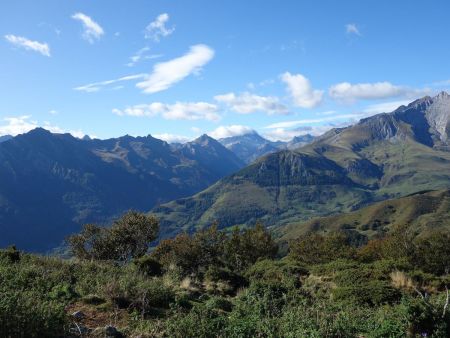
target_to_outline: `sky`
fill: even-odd
[[[58,133],[68,132],[77,137],[88,135],[102,139],[126,135],[141,136],[152,135],[170,142],[188,141],[205,133],[216,138],[233,136],[255,131],[272,140],[288,140],[295,136],[308,133],[318,135],[333,127],[340,127],[357,122],[360,118],[392,110],[415,99],[450,89],[450,2],[435,0],[300,1],[250,0],[207,1],[109,0],[87,1],[39,0],[2,0],[0,7],[0,135],[24,133],[39,126]]]

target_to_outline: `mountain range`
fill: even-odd
[[[352,126],[331,130],[307,145],[294,150],[283,150],[263,156],[248,166],[233,174],[222,179],[205,190],[193,196],[176,200],[156,207],[152,210],[161,220],[163,237],[172,236],[181,231],[193,232],[217,221],[220,227],[251,224],[261,219],[267,226],[279,226],[324,215],[355,210],[371,203],[389,198],[403,196],[420,191],[441,189],[450,187],[450,96],[444,92],[434,97],[424,97],[394,111],[369,117]]]
[[[291,141],[287,142],[279,141],[270,141],[264,138],[254,131],[241,135],[218,139],[219,142],[234,153],[243,161],[248,165],[260,157],[270,153],[285,149],[293,149],[302,146],[311,142],[315,138],[309,134],[294,137]]]
[[[307,135],[294,139],[290,142],[270,142],[254,132],[217,140],[205,135],[184,144],[169,144],[152,136],[142,137],[126,136],[104,140],[85,138],[79,139],[67,134],[54,134],[39,128],[19,136],[2,138],[0,144],[0,226],[2,232],[0,247],[14,243],[26,250],[43,252],[59,245],[65,236],[80,229],[81,224],[92,222],[105,224],[129,208],[156,213],[161,223],[161,237],[170,237],[182,231],[192,232],[216,222],[223,228],[236,225],[250,225],[260,220],[270,227],[283,227],[290,224],[298,224],[315,217],[353,211],[379,201],[401,197],[421,191],[450,188],[450,96],[443,92],[434,97],[424,97],[394,111],[369,117],[352,126],[334,129],[317,138]]]
[[[13,138],[13,136],[9,135],[2,135],[4,136],[0,136],[0,143],[7,141]]]
[[[112,218],[131,208],[144,211],[164,202],[191,195],[209,186],[221,178],[242,168],[244,164],[238,157],[215,140],[205,135],[193,141],[176,148],[161,140],[151,137],[135,137],[127,136],[105,140],[78,139],[68,134],[53,134],[46,130],[39,128],[0,143],[0,226],[1,232],[0,247],[14,243],[19,247],[33,251],[44,251],[59,245],[66,235],[79,230],[81,224],[89,222],[106,223]]]

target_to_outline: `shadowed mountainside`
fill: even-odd
[[[21,135],[0,144],[0,227],[1,231],[0,246],[16,243],[20,248],[36,251],[44,251],[59,245],[66,235],[79,230],[80,224],[91,222],[103,223],[129,209],[147,210],[160,203],[193,194],[209,186],[219,179],[241,168],[243,164],[235,155],[212,138],[203,136],[176,149],[167,143],[149,136],[145,137],[134,137],[128,136],[105,140],[78,139],[68,134],[53,134],[43,129],[36,129],[26,134]]]

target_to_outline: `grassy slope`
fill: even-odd
[[[409,224],[414,229],[424,234],[431,229],[442,228],[450,229],[450,190],[441,190],[414,194],[400,198],[383,201],[358,210],[353,212],[318,218],[302,223],[292,223],[279,229],[279,234],[282,241],[296,238],[308,232],[313,231],[324,232],[342,229],[353,229],[369,237],[388,231],[392,227],[405,224]]]

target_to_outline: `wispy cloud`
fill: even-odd
[[[4,36],[7,41],[16,46],[19,47],[29,50],[37,52],[45,56],[50,57],[50,49],[48,44],[46,43],[42,43],[37,41],[33,41],[24,37],[9,34]]]
[[[205,45],[200,44],[190,47],[189,52],[182,56],[165,62],[157,63],[153,68],[153,70],[144,81],[137,83],[137,87],[143,90],[144,93],[150,94],[166,90],[176,83],[182,80],[193,73],[198,73],[202,68],[206,64],[214,57],[214,50]]]
[[[351,34],[359,36],[361,36],[360,30],[359,30],[358,26],[354,23],[350,23],[345,25],[346,32],[347,34]]]
[[[288,108],[284,104],[280,103],[278,97],[266,96],[261,96],[253,94],[246,92],[239,95],[233,93],[229,93],[215,96],[214,99],[219,102],[226,104],[231,110],[240,114],[248,114],[258,112],[264,112],[269,115],[280,114],[288,114],[289,112]]]
[[[354,114],[343,114],[314,119],[307,119],[288,121],[280,122],[268,125],[269,126],[264,127],[265,129],[288,128],[306,124],[317,124],[332,121],[346,119],[357,119],[365,115],[360,113],[356,113]]]
[[[95,42],[95,40],[99,40],[104,33],[104,31],[102,27],[90,17],[82,13],[79,12],[72,15],[72,18],[81,22],[83,26],[83,32],[82,37],[86,40],[91,44]]]
[[[339,127],[343,127],[352,123],[349,121],[345,121],[340,123],[330,123],[322,125],[304,126],[299,127],[291,129],[285,128],[281,128],[271,129],[263,133],[262,132],[262,136],[272,141],[282,141],[286,142],[291,140],[295,137],[307,134],[310,134],[314,136],[318,136],[323,134],[331,129]]]
[[[130,57],[130,61],[126,65],[130,67],[134,66],[135,65],[139,62],[143,60],[147,60],[154,59],[161,57],[162,57],[162,54],[150,54],[149,56],[148,52],[150,51],[150,47],[143,47]]]
[[[199,73],[204,65],[208,63],[214,56],[214,50],[205,45],[193,45],[185,55],[165,62],[158,63],[153,67],[153,71],[149,74],[137,74],[124,76],[120,78],[92,83],[73,88],[78,91],[91,92],[96,92],[106,86],[119,82],[142,79],[143,81],[137,83],[136,87],[140,88],[145,93],[150,94],[166,90],[190,75]]]
[[[98,82],[88,84],[80,86],[74,88],[74,90],[88,92],[88,93],[92,92],[96,92],[100,90],[104,87],[121,82],[134,80],[146,78],[147,74],[135,74],[133,75],[129,75],[125,76],[115,79]],[[123,86],[117,86],[120,87],[120,88],[114,87],[117,89],[123,88],[121,87]]]
[[[254,129],[251,128],[247,126],[239,125],[231,125],[227,126],[220,126],[207,134],[214,138],[217,139],[243,135],[254,133],[255,133]]]
[[[168,104],[157,102],[147,104],[141,104],[128,107],[122,110],[118,109],[113,109],[113,113],[120,116],[150,117],[161,116],[165,119],[170,120],[201,120],[218,121],[221,117],[217,106],[206,102],[178,102],[174,104]]]
[[[318,105],[322,102],[323,96],[323,91],[313,89],[310,82],[306,77],[301,74],[293,74],[286,72],[280,76],[282,81],[286,84],[288,93],[289,93],[293,101],[294,105],[303,108],[312,108]]]
[[[175,31],[175,27],[166,27],[166,25],[169,19],[169,15],[166,13],[162,13],[152,22],[146,27],[145,32],[145,38],[150,39],[151,39],[156,42],[160,41],[161,37],[165,37],[170,35]]]
[[[403,105],[407,105],[411,102],[408,100],[400,100],[398,101],[393,101],[370,105],[363,110],[363,112],[364,112],[371,115],[375,114],[392,112],[393,111],[399,107]]]

